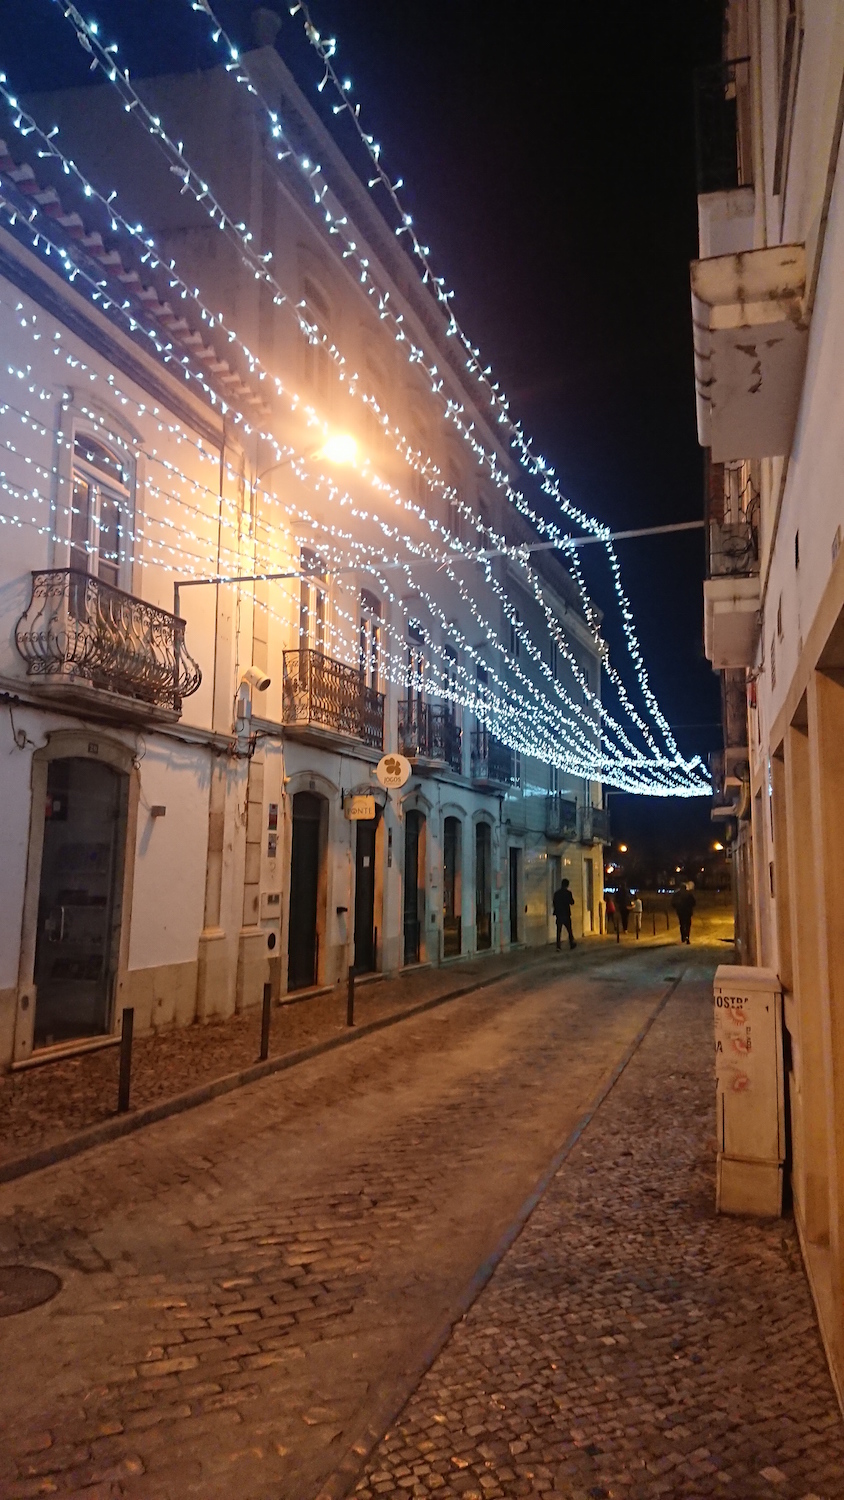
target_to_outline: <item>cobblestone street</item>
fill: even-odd
[[[825,1363],[793,1223],[718,1219],[714,1213],[711,1052],[711,972],[697,960],[557,1176],[526,1228],[377,1451],[356,1491],[358,1497],[435,1495],[473,1500],[542,1494],[549,1500],[722,1496],[838,1500],[844,1495],[844,1429]]]
[[[8,1435],[0,1459],[0,1495],[7,1500],[50,1494],[89,1500],[312,1500],[319,1494],[484,1496],[725,1495],[844,1496],[844,1439],[791,1226],[715,1220],[712,1182],[711,975],[716,949],[606,948],[580,965],[514,977],[0,1189],[0,1260],[55,1270],[63,1286],[52,1302],[0,1322],[0,1425]],[[523,1232],[420,1384],[417,1379],[472,1283],[554,1157],[654,1014],[658,1018],[570,1153]],[[361,1474],[368,1441],[381,1435],[400,1397],[419,1387]]]

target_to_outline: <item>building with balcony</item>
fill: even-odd
[[[722,678],[724,753],[718,760],[714,817],[733,858],[739,962],[777,969],[783,986],[790,1131],[790,1187],[801,1244],[834,1380],[844,1395],[844,1033],[840,1024],[844,978],[842,842],[844,811],[844,562],[840,540],[844,526],[844,389],[840,376],[844,325],[844,168],[841,161],[844,112],[844,12],[831,0],[793,0],[762,6],[730,0],[725,6],[725,62],[698,81],[699,255],[691,270],[698,432],[708,456],[709,567],[705,590],[705,649]]]
[[[226,69],[146,81],[149,100],[238,221],[255,227],[262,258],[220,233],[107,86],[26,101],[35,115],[60,123],[62,143],[81,169],[136,205],[156,252],[114,228],[110,213],[28,135],[0,131],[0,415],[6,520],[0,564],[0,779],[6,843],[0,906],[0,1066],[24,1066],[43,1049],[97,1046],[131,1005],[138,1030],[205,1020],[258,1004],[267,981],[276,993],[323,993],[357,970],[388,973],[550,940],[552,891],[565,873],[576,896],[575,932],[599,931],[602,890],[600,823],[603,788],[594,779],[601,645],[592,613],[556,553],[528,566],[503,555],[480,566],[473,550],[534,538],[444,414],[459,406],[505,475],[514,465],[413,266],[272,46],[243,57],[251,78],[280,104],[299,157],[321,161],[333,204],[399,322],[391,328],[295,167],[279,160],[265,114]],[[407,785],[387,795],[374,774],[383,754],[404,754],[412,768]],[[577,696],[580,774],[560,694]],[[438,387],[406,352],[410,346],[443,372]],[[374,799],[374,817],[348,817],[360,793]]]

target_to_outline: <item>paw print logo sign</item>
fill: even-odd
[[[388,790],[403,787],[408,780],[412,769],[410,763],[404,756],[396,754],[387,754],[381,758],[376,768],[376,777],[381,786]]]

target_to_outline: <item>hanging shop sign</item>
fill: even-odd
[[[387,754],[381,758],[376,768],[376,775],[380,785],[388,790],[403,787],[410,777],[412,768],[408,759],[401,755],[395,754]]]
[[[373,794],[353,794],[345,797],[344,809],[346,818],[351,821],[366,820],[373,820],[376,814],[375,798]]]

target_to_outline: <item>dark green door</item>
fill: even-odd
[[[66,758],[49,763],[35,959],[36,1003],[34,1037],[35,1047],[106,1033],[110,1028],[112,993],[118,963],[129,778],[111,766],[90,758]]]
[[[293,811],[288,951],[288,986],[291,991],[316,985],[318,969],[318,900],[320,853],[320,830],[323,798],[308,792],[298,792],[293,799]]]
[[[376,962],[374,919],[375,885],[375,851],[377,819],[357,821],[356,826],[356,871],[355,894],[354,959],[355,971],[362,973],[374,971]]]
[[[419,849],[423,815],[416,810],[405,813],[404,905],[404,964],[419,963],[421,948],[420,898],[419,881]]]

